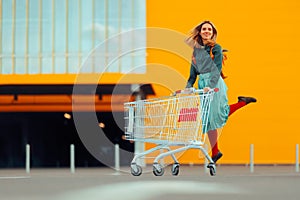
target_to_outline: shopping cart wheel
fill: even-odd
[[[162,176],[164,173],[164,169],[160,164],[156,163],[154,163],[153,166],[153,174],[156,176]]]
[[[131,164],[131,174],[134,176],[140,176],[142,173],[142,167],[136,164]]]
[[[172,166],[172,174],[173,176],[177,176],[179,173],[179,163],[174,163]]]
[[[211,163],[209,165],[208,163],[207,169],[208,167],[210,171],[210,175],[212,176],[215,176],[216,174],[216,168],[215,164]]]

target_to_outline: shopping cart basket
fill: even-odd
[[[125,138],[132,141],[153,143],[157,145],[150,149],[135,155],[131,163],[131,175],[138,176],[142,174],[142,167],[135,162],[140,158],[155,151],[163,149],[167,150],[167,152],[159,154],[155,159],[153,163],[153,171],[154,175],[159,176],[163,175],[164,171],[163,166],[158,162],[163,158],[170,155],[174,161],[172,168],[172,175],[178,175],[179,171],[179,162],[174,154],[180,152],[190,149],[200,149],[210,163],[206,166],[210,169],[210,173],[212,176],[216,173],[215,164],[204,147],[204,142],[205,142],[210,108],[210,104],[217,89],[212,89],[205,93],[203,90],[194,90],[192,91],[182,90],[174,95],[166,97],[141,100],[130,102],[124,104],[125,134]],[[178,147],[172,150],[170,147]]]

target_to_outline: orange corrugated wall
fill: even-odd
[[[300,121],[300,106],[299,102],[300,96],[299,80],[300,64],[300,36],[300,16],[299,12],[300,6],[300,1],[296,0],[277,1],[267,0],[263,1],[257,0],[246,2],[235,0],[226,1],[222,0],[207,1],[189,0],[185,1],[159,0],[147,0],[147,27],[161,27],[187,34],[191,28],[203,20],[212,20],[217,27],[219,35],[217,40],[221,45],[229,50],[229,59],[226,64],[225,72],[228,76],[226,82],[229,88],[228,94],[230,103],[237,102],[237,95],[247,95],[256,97],[259,101],[244,108],[231,116],[220,137],[219,146],[224,155],[219,163],[249,163],[249,152],[250,144],[254,144],[254,162],[264,164],[277,163],[282,164],[295,162],[295,145],[300,142],[300,134],[297,126]],[[171,53],[154,49],[148,49],[147,63],[158,63],[172,67],[187,78],[189,70],[189,64]],[[179,158],[181,163],[198,163],[203,161],[198,159],[198,152],[190,151]],[[156,86],[157,95],[165,95],[170,92],[162,86]],[[156,35],[151,33],[148,37],[148,42],[157,39]],[[178,88],[184,87],[183,82],[179,80]],[[156,73],[164,73],[158,67]]]
[[[259,101],[255,104],[251,104],[231,116],[221,135],[219,145],[224,155],[219,163],[249,163],[249,145],[254,143],[255,153],[254,159],[256,163],[277,163],[282,164],[295,162],[295,145],[300,143],[300,135],[297,125],[300,120],[300,107],[299,103],[300,91],[298,81],[300,66],[300,39],[299,14],[300,4],[298,0],[275,1],[267,0],[263,1],[255,0],[248,2],[244,2],[236,0],[226,1],[221,0],[207,1],[189,0],[185,1],[157,0],[147,0],[147,28],[156,27],[175,32],[182,34],[187,34],[191,28],[203,20],[212,20],[219,30],[218,42],[225,48],[230,50],[225,72],[228,76],[226,82],[229,88],[228,94],[230,103],[236,102],[238,95],[246,95],[255,96]],[[148,74],[144,76],[129,76],[121,82],[153,82],[158,96],[170,94],[170,90],[184,87],[185,80],[188,76],[189,64],[187,60],[166,50],[147,49]],[[73,83],[77,75],[0,75],[0,84],[47,83]],[[184,58],[190,57],[191,51],[176,37],[164,36],[173,49],[178,47],[178,52],[182,52]],[[198,163],[203,161],[198,159],[198,151],[189,151],[179,158],[181,163]],[[104,74],[100,83],[115,83],[120,81],[121,74]],[[147,42],[150,46],[157,42],[163,34],[153,32],[147,35]],[[86,82],[92,79],[96,79],[99,75],[86,75]],[[170,68],[173,69],[174,74],[170,74]],[[172,47],[174,37],[176,41]]]

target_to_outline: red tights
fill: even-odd
[[[218,138],[218,134],[217,130],[210,130],[209,132],[208,130],[208,135],[210,143],[212,147],[212,156],[218,155],[216,154],[219,152],[217,140]],[[246,104],[247,103],[243,101],[239,101],[241,102],[238,102],[234,104],[230,105],[230,109],[228,117],[232,114],[237,110],[245,106]]]

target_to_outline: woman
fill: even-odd
[[[237,103],[229,106],[228,104],[227,91],[227,87],[223,79],[222,66],[223,57],[222,48],[219,44],[216,43],[217,31],[212,22],[208,21],[204,21],[194,28],[190,37],[186,38],[186,43],[194,49],[192,59],[190,70],[190,75],[186,87],[187,88],[193,87],[197,77],[199,74],[198,88],[207,91],[211,88],[219,88],[219,91],[214,96],[211,106],[208,125],[208,135],[212,150],[212,160],[215,162],[221,158],[223,154],[218,150],[217,138],[218,134],[217,129],[223,127],[227,121],[228,117],[229,116],[238,109],[252,102],[256,102],[256,99],[252,97],[244,97],[240,96]]]

